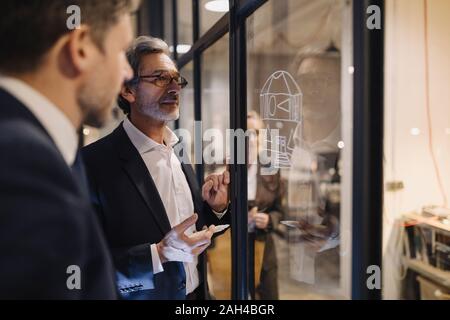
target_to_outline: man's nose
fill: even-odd
[[[172,94],[179,95],[181,88],[179,84],[177,83],[175,79],[174,78],[170,84],[169,83],[168,89],[168,93]]]

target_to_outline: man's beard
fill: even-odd
[[[81,109],[83,118],[83,124],[85,124],[97,128],[104,126],[106,122],[110,119],[112,113],[111,111],[115,103],[115,97],[111,98],[111,94],[104,92],[96,91],[93,87],[85,86],[80,91],[78,98],[78,103]]]
[[[177,120],[179,117],[179,109],[177,105],[176,109],[172,112],[168,112],[164,110],[160,103],[148,103],[138,97],[137,102],[137,108],[140,113],[152,118],[153,119],[159,121],[164,121],[164,122]]]

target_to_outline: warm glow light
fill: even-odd
[[[205,4],[205,9],[209,11],[216,12],[228,12],[229,10],[229,4],[228,0],[213,0],[215,1],[210,1]]]
[[[183,54],[188,52],[191,48],[191,45],[183,44],[178,44],[177,47],[177,53]],[[173,46],[170,46],[169,48],[170,52],[173,52]]]
[[[421,132],[419,128],[412,128],[410,131],[411,135],[416,136],[420,135]]]
[[[90,130],[88,128],[84,128],[83,130],[83,134],[86,136],[90,134]]]

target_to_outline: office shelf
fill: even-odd
[[[423,227],[428,227],[440,232],[441,233],[450,236],[450,225],[442,223],[441,221],[436,218],[426,217],[423,216],[419,214],[412,212],[403,215],[408,220],[412,220],[416,222],[416,223],[425,226]]]

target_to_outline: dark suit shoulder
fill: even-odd
[[[111,151],[112,147],[113,147],[112,142],[112,132],[104,137],[90,144],[83,147],[82,149],[82,153],[87,155],[88,156],[93,155],[91,154],[95,153],[100,150],[105,151]]]
[[[55,144],[43,130],[29,121],[20,119],[13,119],[9,120],[0,120],[0,150],[2,150],[0,157],[2,164],[5,165],[8,163],[13,167],[20,164],[28,163],[51,168],[54,170],[62,170],[69,174],[70,171],[63,157],[57,149]]]
[[[0,204],[0,258],[2,271],[0,275],[0,298],[80,299],[95,298],[115,298],[113,277],[108,253],[88,200],[78,186],[70,168],[45,129],[24,106],[0,90],[0,178]],[[78,266],[85,277],[83,281],[83,290],[69,290],[66,283],[68,275],[66,270],[70,266]]]

